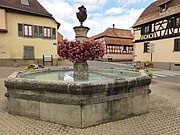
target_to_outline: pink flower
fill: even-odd
[[[72,62],[74,62],[78,60],[92,60],[96,58],[102,58],[104,56],[105,52],[105,45],[99,42],[95,42],[91,40],[83,41],[85,42],[81,43],[77,39],[72,41],[69,41],[66,39],[64,40],[58,44],[57,48],[57,52],[61,58],[62,57],[63,59],[67,59],[71,61]]]

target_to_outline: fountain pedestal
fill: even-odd
[[[89,66],[88,67],[87,61],[76,61],[74,64],[74,72],[77,73],[83,73],[88,72]]]
[[[88,78],[88,73],[89,67],[87,63],[87,61],[86,61],[79,60],[78,62],[77,60],[74,64],[74,79],[77,80],[87,80]],[[74,32],[75,30],[76,37],[81,43],[85,41],[87,38],[87,34],[89,30],[89,28],[82,25],[74,27]]]
[[[87,63],[87,61],[76,61],[74,64],[74,80],[76,81],[85,80],[83,81],[88,80],[88,76],[89,78],[88,73],[89,67]]]
[[[87,39],[87,34],[89,30],[89,28],[81,25],[82,26],[77,26],[73,28],[75,32],[76,36],[74,37],[76,38],[81,42],[82,42]]]

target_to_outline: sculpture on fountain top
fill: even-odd
[[[80,26],[76,26],[73,28],[75,32],[76,36],[74,37],[77,39],[82,43],[86,40],[87,40],[87,34],[89,30],[89,28],[84,26],[83,27],[83,23],[87,18],[87,10],[86,9],[83,5],[77,9],[80,11],[76,13],[77,19],[79,20],[80,24]]]
[[[77,9],[80,11],[76,13],[76,15],[82,27],[83,22],[87,19],[87,10],[86,9],[83,5]]]

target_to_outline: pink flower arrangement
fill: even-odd
[[[100,42],[97,41],[87,40],[82,43],[81,44],[79,40],[69,41],[66,39],[64,40],[58,44],[57,51],[57,52],[62,59],[66,59],[72,62],[80,61],[93,60],[99,58],[103,58],[103,57],[105,53],[105,45]]]

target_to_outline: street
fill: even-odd
[[[180,84],[180,72],[176,71],[161,70],[155,70],[157,71],[152,71],[153,73],[153,78],[154,80],[158,80],[168,82]]]

